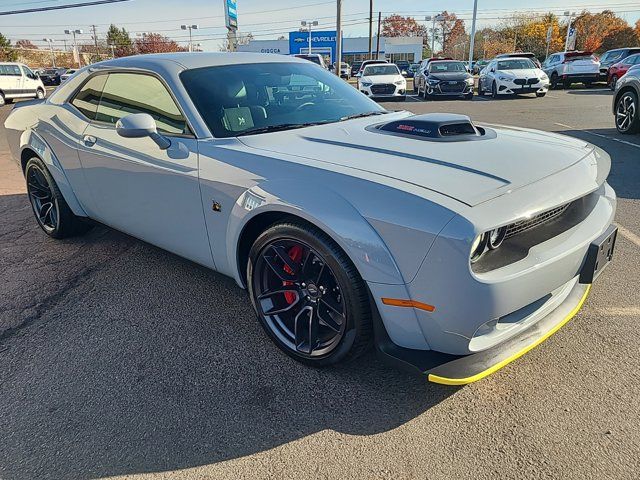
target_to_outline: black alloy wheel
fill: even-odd
[[[558,80],[559,78],[557,73],[555,72],[553,72],[551,76],[550,83],[551,90],[552,89],[557,89],[558,87]]]
[[[92,228],[92,224],[76,216],[71,210],[43,161],[35,156],[26,163],[25,172],[28,197],[38,224],[45,233],[53,238],[59,239],[82,234],[86,232]]]
[[[615,117],[615,121],[618,132],[625,134],[636,133],[640,132],[640,114],[638,102],[638,98],[634,92],[630,91],[626,91],[621,95],[616,104]]]
[[[609,86],[612,91],[615,91],[616,86],[617,82],[617,76],[615,75],[613,75],[610,81]]]
[[[36,164],[30,164],[26,171],[27,189],[33,210],[39,225],[47,234],[51,234],[57,230],[60,223],[60,218],[58,201],[54,196],[52,188],[41,166]]]
[[[355,267],[334,242],[322,232],[310,226],[294,224],[277,224],[266,231],[258,238],[251,249],[247,275],[251,300],[261,323],[269,335],[280,348],[297,360],[311,365],[322,366],[358,356],[371,344],[371,317],[366,288]]]

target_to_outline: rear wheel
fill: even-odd
[[[617,82],[617,76],[615,75],[613,75],[609,83],[609,86],[612,91],[615,90]]]
[[[616,102],[615,119],[617,131],[623,134],[640,133],[640,114],[637,95],[632,91],[625,91]]]
[[[92,228],[91,224],[84,222],[72,212],[58,188],[44,163],[39,158],[35,157],[28,161],[25,170],[25,176],[27,183],[27,191],[32,208],[38,224],[46,234],[53,238],[60,239],[84,233]]]
[[[371,313],[365,284],[349,258],[327,235],[314,227],[295,223],[281,223],[271,227],[260,235],[251,248],[247,270],[248,287],[251,301],[262,325],[275,344],[289,355],[300,362],[315,366],[323,366],[355,358],[365,351],[372,343]]]
[[[557,89],[558,87],[558,74],[555,72],[553,72],[551,76],[550,81],[551,89]]]
[[[45,91],[43,89],[39,88],[37,89],[36,95],[38,99],[44,99],[45,97]]]
[[[498,97],[497,85],[495,81],[492,84],[492,86],[491,95],[493,99],[497,99]]]

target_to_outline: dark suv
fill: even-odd
[[[627,57],[634,54],[640,53],[640,47],[626,47],[606,51],[600,58],[600,73],[599,80],[602,81],[608,82],[609,79],[608,72],[610,66],[623,60]]]

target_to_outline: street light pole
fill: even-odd
[[[189,32],[189,52],[193,52],[192,37],[192,30],[196,30],[200,27],[197,24],[187,25],[182,24],[181,27],[182,30],[188,30]]]
[[[477,5],[478,1],[474,0],[474,4],[472,24],[471,35],[470,39],[469,60],[469,71],[472,71],[472,66],[474,54],[475,38],[476,31],[477,9]]]
[[[435,56],[435,35],[436,21],[440,21],[444,19],[443,15],[438,14],[440,15],[431,16],[427,16],[425,17],[425,21],[433,21],[432,25],[431,34],[432,37],[431,42],[431,57]]]
[[[568,17],[567,35],[566,33],[565,46],[564,51],[566,52],[568,49],[569,40],[570,36],[571,28],[573,19],[576,15],[576,14],[575,10],[574,12],[565,11],[563,15]]]
[[[76,40],[76,34],[82,34],[84,30],[78,29],[67,29],[63,32],[68,35],[72,34],[73,36],[73,45],[74,55],[77,55],[77,59],[78,67],[79,69],[81,66],[81,60],[80,53],[78,52]]]
[[[55,54],[52,47],[53,39],[49,38],[45,38],[42,40],[48,43],[52,59],[52,64],[53,68],[56,68]]]
[[[311,54],[312,44],[312,27],[318,25],[318,21],[317,20],[311,21],[313,20],[308,20],[306,21],[301,21],[301,26],[306,27],[307,27],[308,31],[308,54]]]
[[[342,4],[342,0],[337,0],[336,4],[337,8],[336,17],[336,36],[337,34],[336,43],[336,49],[335,72],[340,79],[341,77],[341,68],[342,46],[342,38],[341,33],[342,21],[341,16]]]

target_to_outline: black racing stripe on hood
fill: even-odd
[[[422,161],[433,164],[447,167],[471,173],[502,182],[506,185],[510,183],[507,179],[482,171],[468,167],[422,156],[374,147],[359,145],[331,140],[321,139],[309,137],[301,137],[304,139],[311,142],[327,144],[343,147],[395,156],[399,156],[410,159]]]

